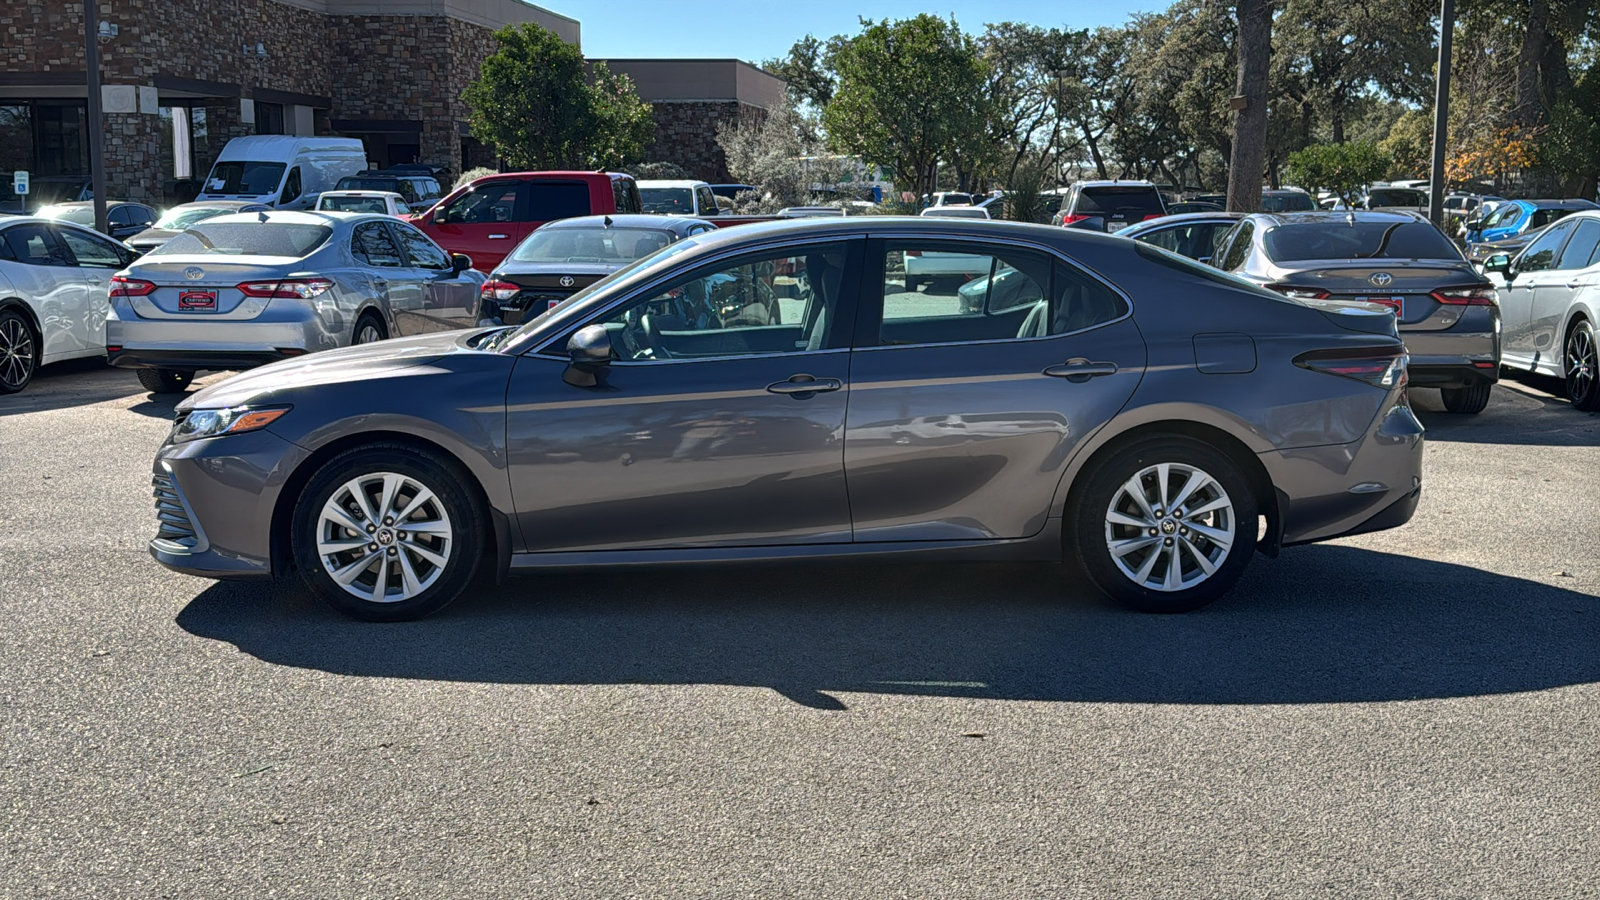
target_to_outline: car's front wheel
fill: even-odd
[[[355,448],[335,456],[313,475],[297,503],[293,517],[291,541],[295,562],[305,582],[325,603],[346,614],[363,620],[392,622],[417,619],[439,611],[459,596],[473,578],[486,543],[479,504],[464,486],[466,476],[456,466],[432,453],[392,443]]]
[[[1105,593],[1124,605],[1139,611],[1169,613],[1190,611],[1215,601],[1237,582],[1256,546],[1258,518],[1257,501],[1243,472],[1227,455],[1200,441],[1181,435],[1144,438],[1092,465],[1079,476],[1082,487],[1071,515],[1071,539],[1086,572]]]
[[[18,312],[9,309],[0,311],[0,394],[16,393],[24,389],[31,381],[38,368],[38,345],[29,322]]]
[[[1600,352],[1597,348],[1595,328],[1588,320],[1577,322],[1568,335],[1564,356],[1565,383],[1567,396],[1575,409],[1583,411],[1593,411],[1600,408]]]

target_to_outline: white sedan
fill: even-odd
[[[411,215],[412,210],[399,193],[395,192],[364,190],[339,190],[324,192],[319,196],[315,209],[320,212],[345,212],[376,213],[397,216]]]
[[[77,358],[106,355],[105,338],[109,277],[135,260],[139,254],[126,245],[77,225],[35,217],[0,218],[0,394],[14,393],[26,388],[40,365]]]

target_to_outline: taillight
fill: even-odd
[[[1091,218],[1088,214],[1064,214],[1061,225],[1066,226]]]
[[[115,297],[147,296],[157,289],[157,285],[148,281],[128,278],[123,276],[112,276],[110,280],[110,288],[108,296]]]
[[[923,252],[919,250],[907,250],[904,255],[908,257],[921,257],[923,254]]]
[[[508,301],[516,298],[522,288],[515,284],[499,280],[490,280],[483,284],[480,290],[480,295],[498,301]]]
[[[1161,218],[1165,215],[1161,213],[1152,214],[1146,215],[1142,218],[1142,221],[1149,221],[1155,219]]]
[[[1330,293],[1324,290],[1285,284],[1266,284],[1264,287],[1295,299],[1312,299],[1317,300],[1329,298]]]
[[[1431,296],[1440,303],[1445,305],[1492,306],[1496,304],[1496,294],[1492,284],[1485,283],[1467,287],[1443,289],[1432,292]]]
[[[257,298],[274,298],[311,299],[321,295],[331,289],[333,284],[330,280],[319,278],[289,280],[248,282],[237,285],[237,289],[246,296]]]
[[[1303,368],[1357,380],[1386,389],[1405,385],[1408,381],[1406,351],[1398,347],[1356,348],[1307,352],[1295,358],[1294,363]]]

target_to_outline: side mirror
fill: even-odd
[[[464,254],[456,253],[451,253],[450,258],[452,268],[455,273],[460,273],[472,268],[472,261],[470,257]]]
[[[1204,256],[1202,257],[1198,257],[1196,261],[1202,264],[1211,265],[1213,257],[1209,256]]]
[[[1482,229],[1483,225],[1483,221],[1480,219],[1470,219],[1465,222],[1465,227],[1470,231],[1477,231]]]
[[[1496,253],[1486,258],[1483,264],[1484,272],[1497,272],[1508,278],[1512,277],[1510,259],[1509,255],[1505,253]]]
[[[563,374],[563,381],[571,385],[581,387],[595,387],[599,385],[602,376],[609,368],[612,358],[612,350],[609,334],[603,325],[590,325],[579,330],[568,340],[567,349],[571,362]]]

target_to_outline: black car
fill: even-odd
[[[157,211],[153,208],[141,203],[126,201],[107,201],[107,234],[118,240],[124,240],[150,228],[156,223]],[[95,227],[95,203],[91,200],[58,203],[41,209],[37,214],[43,217],[65,221],[91,228]]]
[[[682,239],[714,230],[716,226],[700,218],[636,214],[577,217],[554,221],[532,232],[498,265],[481,289],[482,316],[509,325],[533,318],[622,267]]]
[[[423,167],[413,169],[408,167],[383,170],[369,170],[341,178],[335,186],[335,190],[361,190],[399,193],[413,211],[422,212],[433,206],[443,195],[442,187],[436,177]]]
[[[1159,190],[1152,183],[1145,181],[1085,181],[1072,185],[1059,210],[1052,219],[1052,224],[1093,231],[1113,232],[1128,225],[1166,215],[1167,211]]]

